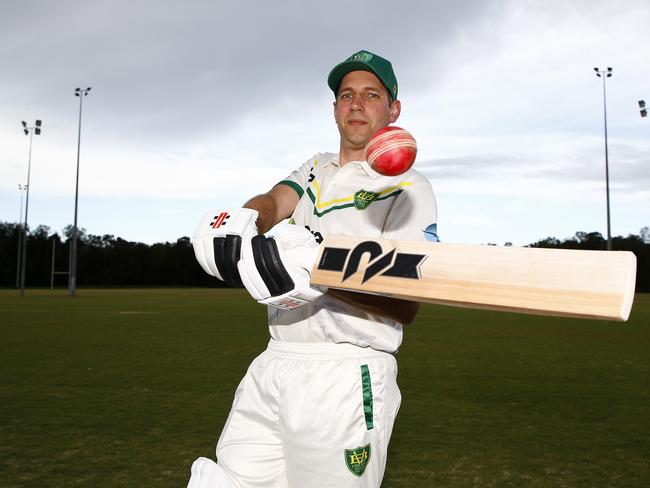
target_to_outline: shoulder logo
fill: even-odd
[[[423,232],[424,232],[425,238],[429,241],[435,242],[439,242],[439,240],[437,230],[437,225],[438,224],[434,223],[426,227]]]
[[[356,209],[359,210],[364,210],[374,201],[380,196],[379,193],[363,190],[359,190],[354,194],[354,198],[353,202]]]
[[[350,472],[360,478],[364,473],[370,459],[371,453],[371,447],[369,443],[365,446],[354,449],[345,449],[345,459],[346,465]]]

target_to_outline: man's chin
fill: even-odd
[[[348,139],[349,143],[357,149],[363,149],[371,137],[372,136],[369,132],[365,131],[349,135]]]

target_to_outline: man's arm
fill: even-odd
[[[421,307],[421,303],[393,298],[388,298],[380,296],[335,289],[328,289],[328,294],[360,309],[366,312],[399,322],[404,325],[412,323],[416,317]]]
[[[412,323],[420,309],[420,303],[403,300],[376,296],[360,293],[332,289],[327,292],[337,298],[366,312],[405,324]],[[298,203],[299,197],[295,191],[287,185],[280,184],[273,187],[269,192],[254,197],[244,204],[244,208],[250,208],[258,211],[259,215],[256,223],[259,234],[264,234],[275,225],[285,219],[290,217]]]
[[[264,234],[275,225],[285,219],[290,217],[299,201],[299,196],[293,189],[286,185],[282,184],[278,184],[268,192],[254,197],[244,204],[244,208],[248,208],[257,210],[259,214],[256,224],[259,233]]]

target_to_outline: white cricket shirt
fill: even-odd
[[[281,182],[293,188],[301,198],[292,215],[291,222],[306,227],[320,241],[330,234],[401,240],[436,240],[436,204],[434,194],[428,179],[413,169],[394,177],[383,176],[375,171],[364,161],[352,161],[340,167],[338,155],[329,153],[318,153]],[[269,307],[269,325],[271,337],[279,341],[309,343],[347,343],[389,352],[397,351],[402,341],[402,327],[400,323],[367,313],[325,293],[316,300],[300,308],[288,311]]]

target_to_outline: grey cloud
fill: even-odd
[[[457,179],[478,180],[485,178],[499,176],[507,177],[514,176],[540,180],[571,181],[592,182],[598,184],[604,181],[605,160],[603,152],[593,150],[582,151],[576,154],[555,158],[543,158],[528,154],[506,154],[468,155],[461,157],[417,161],[416,168],[432,180]],[[650,152],[626,144],[618,143],[610,146],[609,166],[610,170],[610,183],[613,188],[627,191],[650,192]]]
[[[5,4],[0,22],[0,52],[4,73],[0,88],[11,95],[5,100],[16,108],[28,98],[35,107],[48,105],[66,116],[70,113],[72,91],[79,83],[93,86],[95,118],[101,117],[105,132],[120,136],[131,135],[164,143],[170,135],[187,136],[199,130],[213,129],[230,124],[281,96],[299,98],[307,103],[326,91],[325,78],[332,65],[358,49],[375,50],[394,60],[399,74],[416,79],[426,78],[430,65],[419,60],[433,46],[441,44],[461,25],[466,27],[483,14],[489,2],[470,1],[448,2],[413,1],[397,7],[394,2],[365,0],[354,2],[266,2],[262,1],[110,2],[96,0],[83,2],[67,1]]]
[[[532,159],[529,155],[491,154],[489,155],[469,155],[461,157],[436,159],[416,162],[418,170],[427,176],[433,178],[448,178],[452,179],[472,177],[476,178],[507,173],[522,173],[530,175],[538,174],[542,171],[538,166],[540,162]]]

